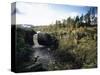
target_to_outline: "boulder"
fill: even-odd
[[[26,44],[30,45],[34,45],[33,39],[33,35],[37,33],[31,28],[21,27],[17,27],[17,37],[20,37],[24,39],[25,43]]]
[[[58,41],[55,37],[50,35],[51,34],[45,33],[38,33],[38,42],[40,45],[51,46],[55,47],[55,49],[58,45]]]

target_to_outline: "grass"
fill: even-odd
[[[80,65],[82,66],[78,68],[89,68],[97,67],[97,28],[95,27],[83,27],[75,28],[71,27],[67,28],[67,27],[62,28],[64,27],[61,28],[53,26],[49,26],[45,27],[41,27],[41,29],[37,29],[39,28],[36,29],[42,32],[47,32],[53,36],[55,36],[59,41],[59,45],[57,50],[55,50],[55,52],[57,51],[58,56],[62,53],[67,53],[64,55],[63,54],[63,59],[67,60],[66,59],[65,57],[68,56],[66,54],[68,53],[70,53],[70,55],[75,55],[74,60],[76,62],[65,61],[64,60],[62,65],[59,61],[55,61],[57,62],[58,62],[58,63],[50,65],[53,68],[51,69],[55,69],[54,66],[55,64],[56,69],[70,69],[77,68],[77,66],[81,66]],[[82,64],[76,64],[77,62],[80,63]],[[65,67],[66,65],[66,68]]]

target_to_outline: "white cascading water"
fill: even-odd
[[[43,47],[43,45],[40,45],[38,42],[38,33],[33,35],[33,40],[34,44],[33,48],[36,48]]]
[[[34,34],[33,37],[34,47],[39,47],[38,38],[38,34]]]

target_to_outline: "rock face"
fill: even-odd
[[[31,28],[23,27],[19,26],[18,25],[16,29],[17,37],[20,37],[24,39],[25,43],[25,44],[34,45],[33,39],[33,35],[37,33]]]
[[[16,26],[16,36],[15,34],[16,38],[16,52],[15,56],[16,60],[16,67],[18,71],[21,70],[23,65],[25,64],[23,63],[30,62],[32,60],[31,57],[33,53],[33,51],[32,47],[34,44],[33,39],[33,35],[37,33],[32,29],[31,28],[27,28],[20,26]],[[20,69],[19,68],[20,66]]]
[[[54,37],[47,33],[38,33],[38,42],[40,45],[51,46],[55,47],[55,49],[58,45],[58,40]]]
[[[25,40],[26,44],[33,45],[34,45],[33,39],[33,35],[37,33],[31,29],[25,29]]]

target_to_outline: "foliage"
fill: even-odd
[[[52,51],[54,52],[53,53],[56,60],[54,62],[50,62],[49,66],[49,70],[56,70],[71,69],[88,68],[93,68],[97,67],[97,16],[95,16],[96,14],[96,7],[95,9],[91,8],[90,9],[87,13],[83,15],[83,13],[81,16],[77,16],[73,18],[69,17],[67,19],[63,19],[62,22],[59,20],[57,20],[55,24],[52,24],[48,26],[44,26],[40,27],[40,30],[39,27],[36,27],[36,30],[38,30],[42,32],[45,32],[51,34],[51,35],[56,37],[59,41],[59,45],[57,49]],[[92,19],[91,17],[92,15]]]

